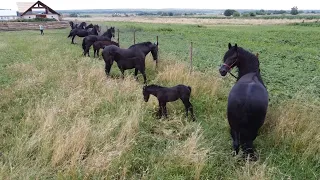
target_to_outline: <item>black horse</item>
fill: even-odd
[[[91,30],[89,29],[94,27],[94,26],[91,22],[89,25],[84,28],[87,30]]]
[[[154,44],[150,42],[144,42],[142,43],[136,44],[130,48],[128,49],[123,49],[118,47],[114,45],[106,46],[103,51],[102,54],[103,58],[105,62],[105,71],[107,76],[109,76],[110,70],[114,60],[115,61],[116,61],[119,68],[122,74],[122,77],[124,77],[124,71],[128,69],[135,69],[135,71],[134,75],[137,80],[137,74],[139,70],[141,74],[142,74],[144,79],[144,81],[145,85],[147,81],[145,71],[145,57],[150,51],[152,55],[154,60],[157,60],[158,56],[158,44]]]
[[[240,145],[246,157],[248,155],[255,161],[257,158],[254,153],[253,142],[257,136],[259,128],[263,125],[268,107],[268,93],[260,75],[259,62],[257,56],[236,45],[232,47],[229,42],[229,49],[225,54],[223,59],[224,63],[219,70],[221,75],[224,76],[234,67],[238,67],[238,76],[236,84],[234,85],[229,94],[228,100],[227,113],[228,120],[230,127],[230,131],[233,141],[233,148],[236,154],[238,154]]]
[[[185,107],[186,113],[187,118],[188,116],[188,111],[190,111],[192,118],[193,122],[195,119],[193,112],[193,107],[191,103],[190,102],[191,88],[190,86],[180,85],[182,84],[172,87],[164,87],[156,85],[152,85],[146,86],[143,87],[143,94],[145,102],[148,102],[151,93],[153,95],[158,98],[159,104],[159,108],[158,115],[160,118],[164,115],[167,119],[167,114],[166,103],[175,101],[179,99],[182,101]]]
[[[81,24],[76,24],[72,21],[69,21],[69,26],[70,24],[71,29],[85,29],[86,25],[86,23],[85,22],[79,23]]]
[[[90,57],[89,51],[92,44],[97,41],[111,41],[111,38],[114,37],[115,32],[115,28],[114,27],[110,27],[105,33],[100,36],[96,35],[92,35],[86,36],[83,40],[82,45],[83,51],[83,55],[86,56],[86,54]]]
[[[104,49],[106,47],[104,46],[115,45],[119,47],[119,44],[117,42],[111,41],[97,41],[93,43],[94,57],[96,57],[96,54],[98,58],[99,56],[99,51],[100,49]]]
[[[85,37],[89,35],[98,35],[98,34],[100,30],[98,25],[94,25],[93,28],[86,30],[88,29],[82,29],[76,28],[70,31],[70,35],[69,33],[68,38],[71,37],[72,37],[71,45],[72,44],[74,44],[74,38],[77,36],[81,37]]]

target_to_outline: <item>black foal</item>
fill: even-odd
[[[192,118],[193,121],[195,121],[195,117],[194,117],[192,104],[189,102],[191,91],[191,86],[179,85],[172,87],[164,87],[156,85],[150,85],[148,86],[144,86],[143,89],[143,93],[145,102],[148,102],[150,95],[151,94],[157,97],[157,98],[159,102],[159,112],[158,112],[160,117],[164,116],[167,117],[167,113],[166,104],[168,102],[177,101],[175,100],[181,99],[185,107],[186,112],[186,116],[188,116],[188,111],[190,111]]]

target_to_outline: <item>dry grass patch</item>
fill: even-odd
[[[320,153],[320,131],[319,133],[320,125],[319,117],[320,111],[320,102],[318,98],[310,97],[306,94],[299,93],[296,97],[292,99],[282,103],[276,110],[270,112],[267,118],[266,124],[267,126],[275,137],[275,143],[279,145],[285,140],[289,140],[291,143],[291,148],[296,152],[302,153],[306,157],[316,157],[313,155]]]
[[[205,165],[206,161],[208,157],[209,148],[205,146],[206,142],[203,137],[202,132],[203,131],[200,125],[197,125],[192,133],[188,136],[186,140],[180,142],[175,144],[171,147],[169,146],[167,150],[165,151],[167,152],[164,158],[165,164],[174,161],[178,165],[184,167],[190,167],[195,170],[194,171],[194,179],[200,179],[200,175],[202,170]]]

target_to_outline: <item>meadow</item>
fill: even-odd
[[[141,74],[138,82],[133,79],[133,71],[125,72],[125,79],[121,79],[119,70],[115,64],[111,72],[113,78],[106,78],[102,60],[81,56],[81,38],[76,38],[77,45],[71,45],[67,36],[70,29],[54,30],[45,30],[45,36],[40,36],[38,31],[0,32],[0,123],[0,179],[146,179],[320,179],[320,124],[319,120],[320,106],[320,55],[318,45],[320,41],[320,30],[317,26],[287,25],[261,25],[257,26],[221,25],[212,26],[196,25],[136,23],[130,22],[103,22],[109,26],[115,26],[120,29],[120,46],[125,48],[133,44],[133,31],[136,31],[136,42],[155,41],[159,35],[159,66],[156,70],[150,54],[147,58],[147,76],[149,85],[153,83],[165,86],[171,86],[182,83],[192,87],[192,102],[197,120],[194,122],[184,117],[184,107],[180,101],[168,104],[169,119],[157,120],[154,114],[159,106],[155,97],[151,97],[148,103],[143,102]],[[227,96],[236,79],[230,76],[223,78],[217,72],[229,42],[245,48],[254,53],[259,53],[260,67],[263,79],[269,91],[270,101],[266,121],[254,143],[260,156],[257,162],[242,161],[240,157],[232,157],[231,141],[226,115]],[[189,75],[189,44],[193,41],[193,72]]]

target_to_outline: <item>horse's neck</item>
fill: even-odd
[[[149,90],[148,88],[148,92],[153,95],[156,96],[157,96],[157,94],[158,90],[154,88],[150,88]]]
[[[242,59],[238,60],[240,61],[238,67],[239,71],[238,72],[238,80],[243,76],[246,74],[256,72],[258,72],[260,76],[259,69],[259,63],[257,59],[245,57],[241,57],[241,54],[240,57]]]
[[[139,49],[143,52],[145,56],[152,50],[150,48],[146,46],[141,46],[143,47],[136,47]]]

